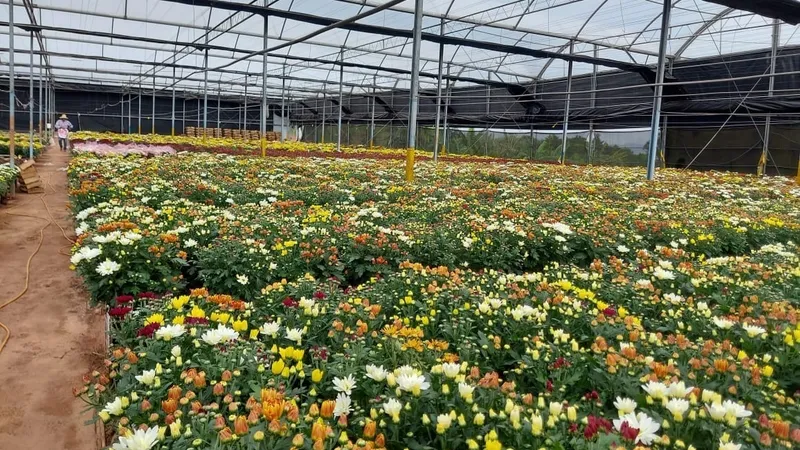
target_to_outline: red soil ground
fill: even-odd
[[[94,425],[84,425],[91,417],[84,403],[72,395],[72,388],[82,386],[82,375],[102,364],[105,351],[104,320],[100,311],[87,308],[87,297],[78,279],[69,269],[69,243],[54,223],[43,230],[42,247],[31,263],[29,290],[20,299],[0,310],[0,321],[11,329],[9,341],[0,354],[0,450],[46,449],[51,450],[92,450],[102,447],[102,440]],[[0,305],[17,295],[25,286],[26,262],[39,243],[41,229],[51,221],[42,200],[47,203],[56,222],[72,237],[74,228],[67,209],[67,182],[65,168],[70,160],[68,155],[50,146],[35,165],[46,187],[46,194],[18,194],[5,205],[0,205]],[[0,328],[0,343],[6,333]]]

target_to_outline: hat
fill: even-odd
[[[68,118],[66,114],[62,114],[60,117],[60,119],[68,119]]]

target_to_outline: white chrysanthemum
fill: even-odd
[[[623,245],[620,245],[616,248],[619,253],[627,253],[631,250],[629,248]]]
[[[767,333],[766,329],[763,328],[758,326],[747,324],[743,324],[742,327],[749,337],[753,338],[761,335]]]
[[[71,256],[70,261],[72,265],[76,265],[80,263],[83,259],[83,258],[80,252],[76,252]]]
[[[740,450],[742,446],[741,444],[737,444],[730,442],[723,442],[721,439],[719,442],[719,450]]]
[[[141,239],[142,239],[142,235],[131,231],[124,233],[123,237],[132,241],[137,241]]]
[[[239,333],[232,329],[220,324],[217,329],[208,330],[200,337],[204,342],[210,345],[215,345],[238,339]]]
[[[116,262],[109,259],[102,262],[97,266],[96,271],[99,274],[103,276],[108,276],[120,270],[121,267],[119,263]]]
[[[275,321],[273,322],[266,322],[259,328],[259,332],[264,335],[272,336],[272,337],[276,336],[280,329],[280,321]]]
[[[635,439],[635,443],[640,443],[648,446],[659,437],[655,434],[660,428],[660,424],[655,421],[644,413],[639,413],[635,415],[631,413],[613,421],[615,427],[619,432],[625,422],[630,427],[638,430],[638,434]]]
[[[455,378],[460,372],[461,365],[456,363],[442,363],[442,370],[445,376],[449,378]]]
[[[102,252],[99,248],[95,248],[83,247],[79,252],[84,260],[88,261],[93,259],[102,254]]]
[[[654,400],[659,400],[667,395],[667,387],[664,383],[651,381],[645,385],[641,385],[642,389],[646,391]]]
[[[336,398],[334,410],[334,417],[337,417],[349,414],[351,411],[351,400],[349,396],[343,393],[339,393]]]
[[[108,413],[108,414],[117,416],[122,415],[124,411],[124,408],[121,397],[116,397],[113,401],[106,404],[103,411]]]
[[[722,329],[731,329],[734,324],[734,322],[727,319],[715,317],[712,320],[716,326]]]
[[[101,235],[96,235],[98,236],[93,236],[92,239],[93,242],[102,244],[105,243],[110,242],[110,241],[107,236]]]
[[[394,375],[397,377],[405,375],[408,376],[412,376],[421,375],[421,371],[418,370],[409,365],[404,365],[394,370]]]
[[[381,382],[385,380],[388,373],[382,366],[377,366],[370,364],[366,366],[366,376],[376,381]]]
[[[133,433],[126,436],[120,436],[118,443],[113,444],[112,449],[115,450],[150,450],[158,443],[159,426],[154,426],[145,431],[137,428]]]
[[[155,335],[157,339],[161,339],[165,341],[169,341],[182,335],[186,332],[183,326],[178,324],[174,325],[169,325],[161,327],[157,330],[156,329]]]
[[[151,386],[155,382],[156,374],[156,370],[146,370],[140,375],[135,376],[136,380],[147,386]]]
[[[724,421],[726,413],[726,408],[722,406],[722,404],[718,402],[713,402],[715,403],[705,405],[709,415],[713,420],[718,421]]]
[[[396,399],[392,398],[382,404],[382,408],[384,413],[394,418],[399,418],[399,415],[403,408],[403,404]]]
[[[286,338],[291,341],[295,342],[299,345],[301,343],[303,334],[303,330],[298,328],[294,328],[292,329],[287,329],[286,332]]]
[[[688,410],[690,405],[688,400],[680,398],[673,398],[666,403],[665,408],[673,414],[673,417],[683,417],[683,414]]]
[[[653,272],[653,274],[657,279],[662,280],[674,280],[676,275],[672,272],[664,269],[660,267],[656,267]]]
[[[693,387],[687,387],[684,382],[680,381],[682,382],[671,383],[667,389],[667,396],[675,398],[684,398],[690,394],[693,390]]]
[[[470,398],[473,394],[475,389],[475,387],[463,382],[460,382],[458,386],[459,394],[462,398],[466,399]]]
[[[352,391],[357,385],[356,381],[352,374],[350,374],[343,378],[335,377],[333,380],[334,389],[339,392],[342,392],[348,395],[352,395]]]
[[[616,397],[614,404],[618,411],[619,417],[622,417],[635,411],[637,404],[633,399],[628,398]]]
[[[543,224],[543,226],[550,228],[562,234],[566,235],[570,235],[574,233],[571,229],[569,225],[563,223],[557,222],[558,223],[547,224]]]
[[[729,400],[725,400],[722,404],[722,406],[725,410],[725,415],[727,419],[736,418],[743,418],[751,416],[752,412],[748,410],[742,405],[736,402]]]
[[[184,245],[186,248],[190,248],[194,247],[198,245],[198,243],[196,240],[189,238],[191,239],[187,239],[184,243]]]
[[[81,211],[75,216],[77,220],[81,221],[86,219],[90,215],[96,212],[97,208],[93,207],[89,207]]]
[[[236,279],[239,284],[246,285],[249,283],[249,278],[245,275],[238,274],[240,275],[236,275]]]
[[[403,391],[410,392],[418,396],[420,392],[428,389],[430,385],[422,375],[399,375],[396,380],[398,387]]]

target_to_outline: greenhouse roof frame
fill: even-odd
[[[594,46],[599,48],[598,59],[633,70],[652,70],[652,58],[659,53],[651,47],[659,15],[656,8],[642,6],[651,0],[492,0],[466,6],[462,0],[428,0],[423,13],[425,30],[435,29],[431,20],[444,20],[448,29],[441,37],[432,32],[422,35],[435,46],[442,41],[450,51],[444,57],[458,81],[474,84],[478,81],[524,85],[562,73],[570,59],[575,65],[590,66],[594,60]],[[287,40],[298,19],[329,23],[336,20],[330,17],[347,13],[322,15],[310,14],[305,4],[325,5],[340,4],[339,9],[362,10],[384,4],[382,0],[316,0],[305,2],[279,0],[270,2],[266,10],[257,2],[246,0],[145,0],[135,7],[127,1],[106,1],[42,0],[38,1],[16,0],[13,4],[31,10],[31,25],[49,26],[36,33],[40,49],[48,60],[61,54],[77,54],[81,52],[60,50],[67,45],[51,44],[52,48],[41,49],[48,41],[57,42],[68,33],[56,31],[56,25],[65,30],[79,27],[61,26],[79,20],[85,22],[110,22],[110,31],[121,36],[134,23],[150,24],[158,30],[148,36],[166,36],[162,30],[173,29],[172,37],[191,34],[198,40],[190,46],[194,53],[182,51],[179,55],[197,68],[204,44],[197,32],[208,35],[212,43],[227,35],[213,59],[223,59],[225,50],[254,51],[252,41],[262,33],[246,25],[266,12],[278,22],[269,32],[271,40]],[[321,38],[302,46],[304,51],[289,50],[282,56],[307,58],[287,67],[289,72],[308,71],[314,74],[300,78],[321,80],[318,86],[336,85],[333,74],[338,66],[335,56],[344,48],[344,61],[354,70],[348,78],[354,83],[361,83],[364,93],[372,91],[370,81],[375,79],[380,89],[404,87],[408,81],[383,76],[406,65],[410,31],[382,26],[374,23],[355,24],[354,29],[391,32],[397,36],[370,41],[354,35],[363,33],[351,30],[342,42]],[[667,57],[672,60],[696,57],[688,52],[704,36],[724,33],[719,24],[737,19],[750,20],[755,14],[743,13],[738,9],[713,7],[717,2],[693,0],[673,0],[673,7],[688,16],[692,5],[699,5],[692,18],[672,26],[672,30],[682,34]],[[650,21],[638,20],[643,26],[636,32],[598,34],[596,29],[626,18],[609,19],[617,8],[654,11]],[[532,17],[554,14],[547,24],[562,24],[555,16],[565,10],[577,16],[582,9],[588,11],[575,21],[574,32],[540,25],[546,21]],[[142,49],[155,57],[141,57],[142,62],[165,61],[187,42],[176,38],[171,46],[159,43],[160,49]],[[414,5],[400,4],[382,14],[395,20],[412,15]],[[485,36],[490,36],[497,45],[471,50],[463,44],[486,42]],[[439,59],[432,52],[422,53],[423,72]],[[118,40],[114,38],[98,43],[101,53],[112,52]],[[167,3],[185,6],[179,14],[162,14]],[[531,58],[541,61],[534,70],[521,70]],[[258,61],[250,60],[248,73],[258,74]],[[217,21],[223,7],[235,12]],[[576,44],[574,55],[565,54],[570,42]],[[524,54],[515,56],[507,51],[522,47]],[[785,0],[774,0],[758,4],[790,4]],[[102,35],[104,27],[84,26]],[[194,20],[187,20],[186,11],[193,11]],[[268,59],[291,60],[271,54]],[[313,90],[313,82],[302,82]],[[769,24],[763,23],[757,29],[766,29]],[[12,0],[3,0],[0,4],[8,5]],[[123,87],[129,80],[119,80]],[[34,12],[43,18],[37,21]],[[47,71],[52,64],[46,60]]]
[[[564,130],[569,117],[572,78],[591,73],[593,81],[599,77],[598,66],[640,74],[646,87],[654,92],[653,116],[655,129],[662,95],[673,101],[690,100],[681,84],[668,73],[674,62],[705,61],[714,56],[772,48],[767,79],[774,85],[777,49],[800,45],[797,28],[790,29],[800,21],[800,2],[793,0],[764,0],[756,3],[739,0],[478,0],[234,0],[37,0],[0,0],[0,24],[9,25],[3,16],[13,9],[25,9],[7,33],[0,32],[0,49],[16,49],[10,59],[29,57],[31,62],[13,61],[21,67],[34,68],[33,56],[39,56],[50,84],[79,78],[81,73],[105,75],[92,81],[126,92],[145,82],[156,91],[197,91],[198,73],[203,74],[202,85],[226,86],[229,94],[238,95],[252,85],[254,98],[261,90],[262,110],[266,111],[266,98],[295,91],[294,100],[324,96],[338,86],[340,111],[345,86],[349,96],[372,98],[376,104],[384,94],[411,92],[409,118],[416,118],[416,91],[423,82],[428,90],[419,94],[437,103],[437,117],[448,94],[441,94],[444,81],[448,92],[457,87],[469,93],[473,106],[486,102],[486,117],[490,117],[490,96],[512,99],[530,118],[542,111],[536,100],[536,85],[562,79],[566,90]],[[734,75],[724,61],[730,79],[743,79]],[[733,87],[740,99],[743,95],[734,81]],[[592,87],[592,98],[602,91]],[[20,37],[14,28],[25,31]],[[269,83],[271,77],[282,83]]]

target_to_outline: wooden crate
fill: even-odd
[[[23,192],[30,193],[44,193],[44,185],[35,168],[33,161],[27,161],[19,166],[20,174],[19,181],[20,179],[20,188]]]

